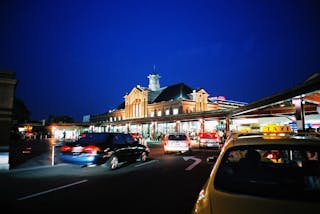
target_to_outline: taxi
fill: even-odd
[[[293,213],[312,213],[320,211],[320,139],[314,136],[294,134],[289,126],[280,126],[273,124],[262,128],[262,132],[255,135],[235,133],[229,136],[219,155],[215,158],[209,159],[215,161],[214,165],[209,177],[200,192],[192,210],[192,214],[199,214],[228,213],[232,214],[241,213],[245,214],[256,213],[262,214]]]

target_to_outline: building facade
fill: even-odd
[[[9,155],[10,135],[10,131],[12,127],[12,115],[14,99],[16,84],[17,86],[17,81],[15,78],[15,71],[0,71],[0,170],[9,170]]]
[[[171,132],[178,132],[197,133],[205,131],[213,131],[219,129],[224,129],[224,119],[226,114],[233,109],[247,104],[246,103],[227,100],[221,96],[211,97],[204,88],[198,88],[194,89],[182,82],[180,83],[162,87],[160,85],[160,76],[156,73],[148,74],[149,83],[148,87],[144,87],[137,85],[128,93],[124,97],[124,101],[116,108],[105,113],[90,116],[90,121],[94,126],[94,131],[112,131],[129,132],[133,133],[137,132],[151,138],[156,138],[157,136]],[[210,118],[205,116],[207,112],[210,112]]]

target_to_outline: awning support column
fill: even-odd
[[[295,112],[296,122],[298,130],[299,131],[305,131],[305,123],[304,106],[304,101],[302,97],[296,97],[292,99],[292,103],[294,104],[296,112],[295,110]]]

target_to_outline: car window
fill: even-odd
[[[125,139],[122,134],[115,134],[113,138],[113,144],[120,145],[125,144]]]
[[[127,144],[131,144],[135,142],[135,141],[131,134],[123,134],[123,136],[125,140],[125,141]]]
[[[177,134],[179,135],[169,135],[168,139],[171,140],[182,140],[180,141],[185,140],[187,139],[187,136],[182,134]]]
[[[224,155],[219,166],[214,182],[215,188],[223,191],[241,194],[246,194],[265,197],[274,197],[287,199],[312,200],[320,200],[320,168],[319,157],[320,151],[319,147],[286,147],[273,145],[272,147],[235,147],[228,150]]]
[[[102,143],[107,141],[109,137],[109,134],[107,133],[85,133],[87,134],[83,134],[81,138],[78,141],[78,143],[93,143],[97,144],[98,143]]]

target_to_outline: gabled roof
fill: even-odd
[[[149,104],[154,102],[157,98],[162,92],[166,87],[162,88],[158,90],[154,91],[149,90],[148,93],[148,102]]]
[[[125,101],[124,101],[116,107],[116,111],[117,110],[125,109]]]
[[[186,99],[190,99],[189,98],[188,94],[192,93],[193,90],[190,87],[183,83],[177,83],[179,84],[172,85],[165,88],[161,91],[161,92],[152,103],[155,102],[167,101],[172,100],[176,100],[180,98]]]
[[[183,83],[180,83],[161,88],[159,90],[153,91],[149,90],[148,93],[148,102],[149,104],[163,101],[176,100],[180,98],[190,100],[190,93],[192,93],[192,88]],[[116,107],[116,110],[124,109],[125,107],[125,103],[124,101]],[[135,87],[139,90],[145,89],[147,88]]]

